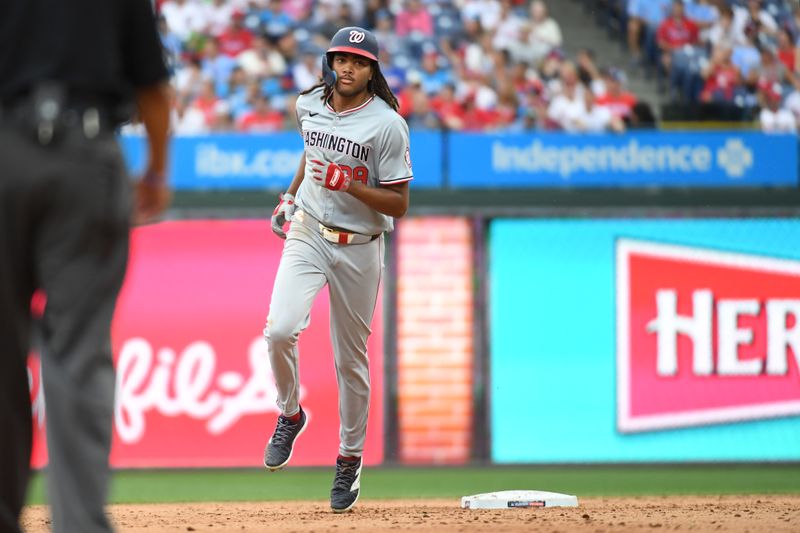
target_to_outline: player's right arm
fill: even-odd
[[[279,238],[286,239],[286,234],[283,228],[286,223],[291,221],[296,206],[294,197],[300,186],[303,180],[305,172],[305,160],[306,162],[305,152],[303,152],[297,171],[291,183],[286,192],[281,195],[280,200],[273,213],[271,219],[271,224],[272,230]]]
[[[291,183],[286,192],[288,194],[295,195],[300,186],[303,181],[305,173],[306,157],[305,151],[303,151],[302,157],[301,157],[298,168],[294,177]]]

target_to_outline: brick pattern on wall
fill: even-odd
[[[473,317],[473,242],[469,220],[461,217],[420,217],[401,220],[398,230],[398,375],[399,457],[401,462],[412,464],[457,464],[466,462],[470,456],[472,417]]]

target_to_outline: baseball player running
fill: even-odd
[[[398,102],[385,81],[378,64],[378,41],[372,33],[359,27],[345,27],[336,33],[323,60],[323,82],[300,94],[296,106],[297,119],[304,141],[304,154],[294,179],[272,215],[272,230],[286,241],[274,285],[265,332],[277,389],[280,415],[274,432],[266,447],[264,460],[266,468],[277,471],[289,462],[296,439],[307,428],[308,420],[298,398],[299,385],[297,340],[309,323],[312,302],[325,284],[329,285],[331,333],[339,395],[340,445],[330,503],[334,512],[350,511],[359,497],[361,468],[369,406],[369,363],[366,348],[383,266],[383,233],[393,229],[393,218],[405,215],[409,201],[408,183],[412,178],[407,124],[397,112]],[[283,224],[292,222],[286,235]]]

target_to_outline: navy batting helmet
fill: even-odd
[[[359,27],[352,26],[343,28],[336,33],[331,40],[330,46],[326,53],[328,65],[332,67],[333,53],[338,52],[342,52],[354,54],[362,56],[374,61],[378,61],[379,48],[377,39],[373,33],[369,31]]]

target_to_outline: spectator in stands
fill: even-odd
[[[792,31],[793,39],[796,45],[800,47],[800,2],[792,8],[792,16],[785,21],[787,27]]]
[[[492,36],[491,32],[482,32],[478,40],[467,44],[463,51],[463,77],[470,79],[491,79],[496,71],[498,56],[502,55],[492,47]]]
[[[284,121],[284,117],[282,113],[272,108],[269,98],[262,94],[255,95],[252,109],[242,115],[236,125],[238,130],[242,132],[254,132],[263,133],[279,131],[283,129]]]
[[[567,61],[562,64],[560,78],[560,91],[551,101],[547,111],[548,127],[573,132],[581,131],[587,112],[584,94],[586,90],[579,82],[576,67],[572,62]]]
[[[394,19],[387,9],[376,14],[376,18],[377,24],[373,32],[381,45],[381,49],[386,49],[393,57],[405,53],[405,41],[396,34],[394,28]]]
[[[796,52],[796,48],[791,31],[789,28],[782,28],[778,35],[778,57],[781,62],[786,68],[789,73],[796,73],[798,69],[797,64],[798,57]]]
[[[321,73],[321,60],[322,54],[317,52],[314,48],[308,47],[304,51],[300,62],[293,65],[291,70],[294,87],[299,91],[304,91],[320,81]]]
[[[411,107],[410,111],[405,118],[409,128],[414,129],[429,130],[440,129],[442,125],[438,115],[431,107],[430,101],[427,95],[422,90],[418,90],[413,93],[410,103]]]
[[[739,70],[743,80],[751,80],[753,84],[758,75],[752,74],[757,71],[761,61],[761,54],[754,42],[755,36],[753,33],[744,35],[744,42],[733,47],[732,62]]]
[[[612,67],[605,70],[603,77],[605,91],[597,97],[595,104],[600,107],[606,107],[610,112],[613,117],[622,121],[630,121],[634,108],[637,103],[637,97],[632,93],[625,90],[625,75],[619,68]]]
[[[210,80],[215,84],[216,92],[224,94],[226,92],[231,73],[237,64],[236,60],[226,55],[220,53],[218,42],[213,38],[208,38],[203,49],[202,68],[204,77]]]
[[[515,63],[510,69],[508,77],[516,93],[521,111],[517,114],[521,116],[533,113],[534,117],[541,117],[546,116],[547,107],[547,103],[544,96],[544,86],[535,69],[531,68],[525,63]]]
[[[538,73],[545,86],[546,91],[553,94],[557,94],[561,89],[561,69],[566,59],[563,52],[559,49],[555,49],[547,56],[538,68]]]
[[[318,78],[320,49],[330,41],[324,34],[361,20],[374,21],[376,34],[383,34],[380,56],[385,77],[400,97],[406,117],[414,113],[413,122],[431,126],[431,112],[443,128],[481,130],[530,127],[538,122],[547,127],[548,109],[558,109],[565,98],[584,111],[582,122],[573,131],[587,130],[590,116],[601,117],[608,110],[614,119],[636,120],[636,97],[625,91],[621,73],[600,73],[589,50],[581,50],[575,58],[578,65],[576,84],[569,86],[563,71],[575,70],[575,65],[562,69],[566,56],[559,46],[563,39],[558,23],[549,16],[546,3],[538,0],[356,0],[165,0],[164,4],[203,6],[203,21],[185,42],[175,37],[187,66],[179,63],[174,79],[183,103],[179,113],[182,132],[220,131],[229,128],[232,116],[238,128],[245,113],[252,110],[257,95],[265,94],[272,111],[281,114],[286,125],[287,93]],[[636,12],[644,29],[645,45],[656,36],[655,21],[662,21],[670,0],[615,0]],[[699,21],[711,20],[714,0],[696,0],[688,12]],[[214,79],[216,103],[211,114],[200,95],[205,79]],[[202,72],[190,59],[194,50],[202,50]],[[249,44],[237,36],[242,29],[252,36]],[[247,10],[247,17],[233,16],[235,10]],[[425,109],[420,94],[427,95],[430,109]],[[585,90],[593,92],[597,99],[586,100]],[[203,115],[203,125],[197,125],[197,112]],[[709,40],[714,31],[722,22],[716,22],[709,33]],[[229,44],[222,35],[234,35]],[[228,21],[222,16],[226,11],[231,14]],[[552,120],[551,126],[564,127]],[[198,106],[187,105],[197,99]]]
[[[417,94],[424,94],[421,85],[421,77],[418,71],[412,69],[407,76],[407,83],[401,92],[397,96],[399,105],[398,112],[402,117],[406,118],[412,113],[414,104],[412,104]]]
[[[707,42],[710,29],[718,22],[720,15],[719,9],[715,2],[711,0],[685,0],[685,6],[686,16],[696,24],[699,29],[699,41],[704,43]]]
[[[231,73],[226,89],[223,93],[219,93],[218,96],[227,100],[228,101],[236,95],[246,95],[248,78],[243,69],[239,65],[236,65]]]
[[[683,0],[673,0],[671,12],[670,16],[664,20],[658,28],[657,33],[657,39],[658,45],[661,51],[661,64],[667,74],[671,69],[673,52],[682,48],[687,45],[692,46],[697,45],[699,38],[699,29],[697,25],[686,16],[684,4]]]
[[[786,97],[783,102],[783,107],[789,110],[795,118],[795,122],[800,125],[800,83],[796,78],[793,82],[794,88]]]
[[[746,41],[744,34],[734,22],[734,10],[728,5],[722,5],[720,9],[719,17],[715,24],[710,28],[707,34],[707,43],[713,49],[714,46],[721,45],[731,48],[745,43]]]
[[[175,112],[172,127],[174,134],[184,136],[205,134],[210,131],[207,121],[206,114],[201,110],[193,106],[190,102],[179,100],[176,103]]]
[[[623,133],[625,130],[625,124],[623,120],[614,116],[608,107],[597,105],[595,96],[591,90],[585,90],[583,93],[585,110],[584,115],[578,118],[576,122],[577,131],[589,133],[602,133],[606,132]]]
[[[441,90],[443,86],[453,81],[453,76],[451,70],[442,64],[444,60],[433,47],[424,54],[422,61],[420,75],[422,89],[425,94],[430,95],[436,94]]]
[[[634,65],[642,64],[646,61],[655,62],[658,56],[655,36],[657,29],[663,20],[668,16],[671,0],[628,0],[627,10],[628,16],[627,37],[628,47],[632,57]],[[644,51],[642,45],[644,43]]]
[[[230,57],[236,57],[246,50],[251,48],[253,43],[253,35],[244,25],[245,12],[238,10],[234,10],[230,16],[229,25],[218,37],[218,41],[221,52]]]
[[[501,0],[501,12],[498,24],[494,32],[493,43],[493,47],[498,50],[510,50],[516,42],[520,41],[520,30],[524,19],[520,17],[515,10],[511,0]]]
[[[287,66],[286,61],[283,56],[276,48],[274,44],[265,37],[261,35],[255,35],[253,41],[252,48],[244,51],[238,56],[237,61],[249,77],[256,77],[265,78],[282,76],[287,70]]]
[[[732,62],[732,49],[725,44],[719,44],[713,50],[711,59],[702,71],[702,77],[705,81],[700,97],[701,101],[707,103],[733,103],[737,89],[741,87],[741,78],[739,70]]]
[[[421,0],[405,0],[403,9],[397,13],[395,21],[395,31],[397,36],[402,37],[412,36],[429,38],[433,36],[434,32],[433,18],[426,7],[422,4]]]
[[[200,94],[205,78],[202,69],[201,60],[196,57],[192,57],[186,62],[185,66],[176,72],[173,83],[176,90],[178,99],[186,102],[190,102]]]
[[[549,15],[547,7],[543,0],[534,0],[530,6],[530,24],[531,28],[528,37],[528,42],[535,58],[534,62],[537,63],[544,57],[554,49],[558,48],[562,45],[563,39],[559,24]]]
[[[283,57],[288,64],[299,60],[301,55],[298,41],[293,31],[289,31],[280,38],[277,43],[277,50]]]
[[[339,17],[338,6],[327,2],[318,2],[315,8],[316,32],[321,35],[328,43],[332,37],[341,27]],[[382,43],[383,41],[378,41]]]
[[[395,64],[393,54],[388,49],[381,47],[379,54],[380,67],[387,84],[394,94],[399,94],[406,83],[406,70]],[[379,40],[380,43],[384,42]]]
[[[179,37],[171,31],[165,17],[159,14],[157,21],[157,27],[163,48],[165,53],[166,64],[169,70],[170,75],[173,76],[180,67],[182,60],[183,45]]]
[[[244,87],[238,87],[232,91],[227,100],[230,107],[230,111],[234,121],[238,121],[245,113],[251,110],[256,98],[261,92],[261,83],[257,78],[246,78]]]
[[[767,86],[771,86],[776,83],[780,85],[788,82],[789,72],[783,63],[779,60],[776,49],[770,45],[762,45],[760,51],[760,60],[759,65],[751,70],[746,81],[749,85]]]
[[[183,42],[187,42],[193,33],[204,32],[206,24],[205,11],[202,5],[196,0],[167,0],[161,4],[160,12],[165,18],[170,29]]]
[[[585,48],[578,51],[576,55],[576,64],[578,72],[578,76],[582,84],[591,89],[596,94],[602,94],[605,92],[604,79],[598,67],[595,62],[593,51]]]
[[[207,34],[213,37],[219,37],[227,28],[231,21],[232,15],[235,9],[233,3],[227,0],[211,0],[211,2],[205,5],[205,30]]]
[[[283,10],[281,0],[269,0],[267,8],[262,10],[258,13],[260,25],[260,29],[267,38],[275,42],[292,30],[293,25],[293,21],[289,15]]]
[[[204,80],[200,94],[190,103],[191,107],[198,110],[203,113],[206,126],[210,127],[214,121],[215,107],[220,100],[217,94],[215,81],[209,79]]]
[[[499,0],[465,0],[461,6],[461,12],[462,18],[465,24],[469,21],[477,21],[480,25],[481,29],[488,32],[492,32],[499,25],[502,9]]]
[[[222,133],[235,131],[236,127],[231,111],[230,104],[221,98],[215,105],[213,111],[212,120],[209,126],[210,132],[215,133]]]
[[[463,104],[464,114],[464,130],[476,132],[490,130],[496,128],[498,124],[498,116],[496,112],[497,96],[494,90],[481,82],[473,80],[469,82]]]
[[[431,104],[433,109],[437,114],[444,128],[457,131],[464,129],[465,125],[464,118],[464,109],[460,103],[456,98],[456,90],[455,86],[451,84],[447,84],[441,90],[432,100]]]
[[[797,123],[792,112],[782,106],[782,88],[779,83],[774,85],[764,87],[760,92],[760,98],[763,103],[763,107],[759,115],[759,123],[762,131],[768,133],[797,133]]]
[[[504,78],[498,81],[497,102],[493,111],[494,119],[494,128],[497,130],[506,130],[516,123],[520,109],[520,102],[516,91],[514,85],[511,81]]]
[[[734,20],[739,32],[748,35],[752,35],[755,43],[762,44],[769,42],[775,43],[779,27],[773,16],[764,8],[762,0],[748,0],[746,8],[738,6],[734,6]]]
[[[301,21],[308,16],[311,12],[313,0],[283,0],[282,4],[284,12],[295,22]]]

